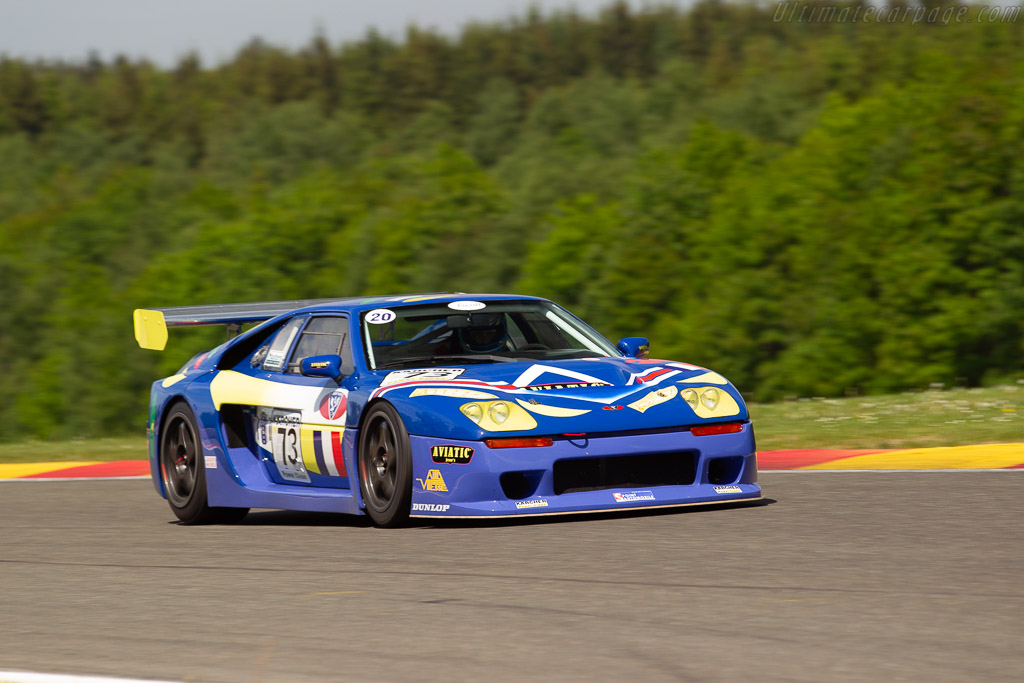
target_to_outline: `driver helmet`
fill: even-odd
[[[484,323],[458,329],[459,341],[466,350],[478,353],[488,353],[507,349],[506,342],[508,338],[505,317],[504,313],[488,313]],[[478,315],[473,315],[474,322],[477,322]]]

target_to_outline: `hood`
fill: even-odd
[[[524,361],[378,372],[379,384],[371,395],[399,403],[413,433],[451,435],[466,433],[465,438],[526,434],[594,433],[690,426],[706,422],[747,420],[747,410],[737,390],[721,375],[704,368],[674,361],[606,357],[561,361]],[[490,405],[502,401],[509,409],[509,417],[499,425],[488,417]],[[468,404],[478,403],[482,417],[476,426],[464,413]]]

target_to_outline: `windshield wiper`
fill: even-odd
[[[463,355],[450,355],[407,357],[408,358],[395,359],[375,365],[377,370],[400,366],[409,364],[442,363],[452,360],[456,360],[482,362],[515,362],[520,359],[486,354],[467,354]]]

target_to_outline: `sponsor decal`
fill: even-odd
[[[613,497],[616,502],[625,502],[644,501],[655,500],[655,496],[652,491],[646,490],[642,491],[618,492],[613,492]]]
[[[454,380],[466,370],[463,368],[429,368],[425,369],[398,370],[388,374],[381,383],[379,387],[384,387],[406,382],[430,382]]]
[[[330,363],[326,361],[319,361],[315,362],[310,362],[309,367],[313,369],[320,369],[329,367]]]
[[[609,405],[601,407],[604,410],[615,411],[623,409],[623,406],[619,405]]]
[[[536,386],[559,386],[557,385],[535,385],[536,380],[547,374],[556,375],[566,379],[573,380],[586,386],[607,386],[608,383],[592,376],[566,369],[540,364],[534,364],[522,373],[512,384],[518,388],[532,388]],[[565,387],[564,380],[561,386]]]
[[[497,395],[469,389],[449,388],[425,388],[421,387],[414,390],[409,397],[432,396],[436,396],[466,399],[482,400],[491,399],[498,399]]]
[[[606,386],[612,386],[608,383],[599,381],[597,382],[585,382],[575,383],[555,384],[533,385],[522,387],[523,388],[532,391],[556,390]]]
[[[210,469],[216,469],[217,465],[217,461],[216,456],[210,455],[205,455],[204,458],[205,464],[205,468]]]
[[[267,351],[266,358],[263,359],[263,366],[267,368],[280,368],[285,365],[285,351]]]
[[[628,404],[630,408],[632,408],[637,411],[643,413],[650,408],[670,400],[678,394],[678,389],[674,386],[669,386],[650,393],[635,402]]]
[[[440,471],[436,469],[432,469],[428,471],[426,479],[415,478],[424,491],[430,491],[447,492],[448,490]]]
[[[431,447],[431,457],[434,463],[443,464],[468,464],[471,460],[474,453],[474,449],[470,447],[457,446],[453,445],[435,445]]]
[[[416,512],[420,511],[425,512],[447,512],[451,506],[447,504],[412,503],[412,511]]]
[[[533,499],[529,500],[515,501],[516,509],[525,509],[543,507],[547,507],[548,503],[546,499]]]
[[[343,389],[338,389],[333,392],[322,399],[319,408],[319,412],[324,419],[329,420],[336,420],[344,418],[347,408],[347,390]]]
[[[370,324],[374,324],[378,325],[392,323],[396,318],[396,314],[392,311],[388,309],[375,309],[365,314],[365,321]]]
[[[486,307],[486,303],[475,301],[456,301],[448,304],[448,308],[459,311],[473,311],[482,309]]]
[[[715,492],[719,494],[734,493],[742,493],[741,487],[733,485],[729,486],[714,486]]]

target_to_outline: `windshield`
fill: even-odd
[[[482,363],[570,359],[622,355],[607,340],[554,304],[543,301],[496,301],[480,302],[468,300],[450,303],[389,307],[362,313],[361,321],[367,363],[372,370],[451,364]]]

